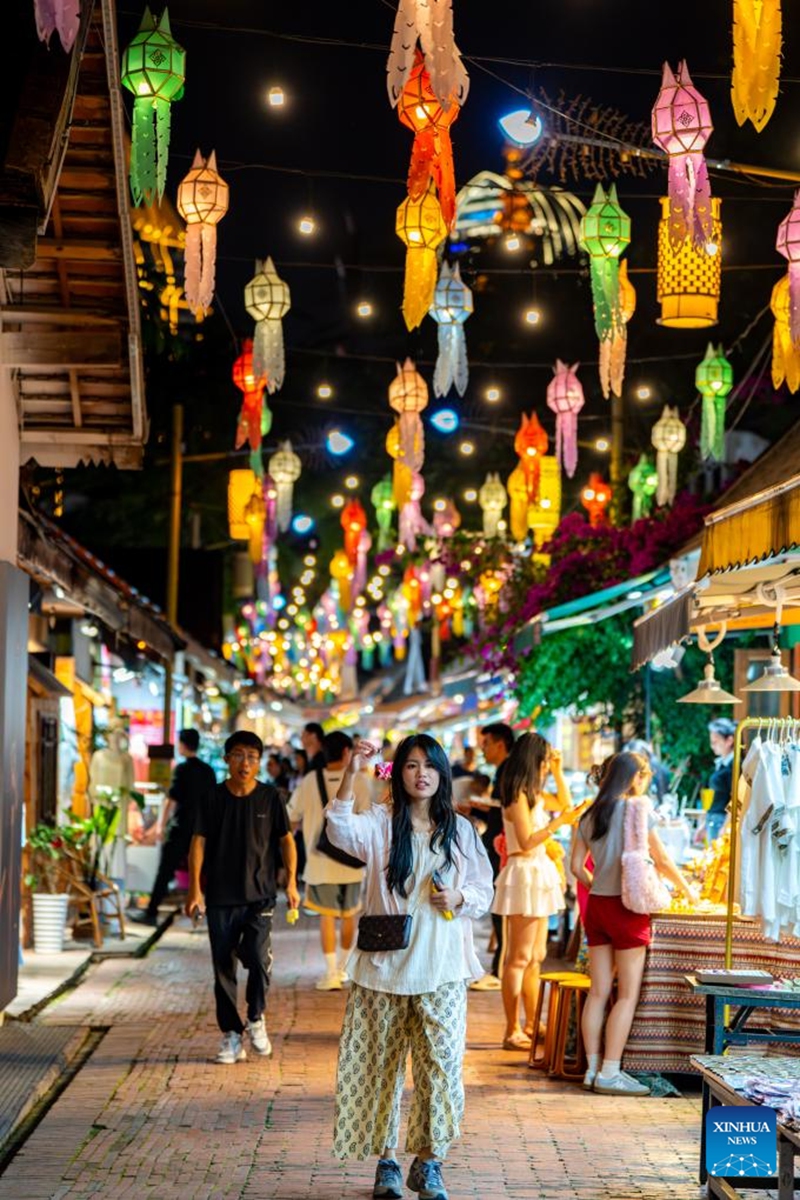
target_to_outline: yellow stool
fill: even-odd
[[[539,987],[528,1061],[529,1068],[549,1070],[555,1044],[559,1002],[559,984],[574,977],[575,972],[546,972],[540,974]],[[548,1002],[545,1033],[542,1038],[539,1032],[542,1022],[542,1016],[546,998]]]
[[[571,978],[560,980],[558,984],[557,1001],[557,1024],[552,1054],[548,1067],[548,1075],[557,1078],[575,1079],[583,1076],[587,1067],[587,1062],[581,1028],[581,1018],[586,999],[591,983],[589,976],[575,973]],[[566,1049],[573,1001],[576,1021],[575,1030],[576,1043],[574,1056],[567,1057]]]

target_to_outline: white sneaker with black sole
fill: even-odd
[[[255,1021],[248,1021],[247,1026],[247,1032],[252,1048],[256,1054],[263,1057],[269,1057],[272,1053],[272,1046],[266,1028],[264,1016]]]
[[[229,1032],[224,1035],[215,1061],[220,1064],[230,1065],[247,1060],[247,1056],[242,1041],[241,1035],[235,1032]]]
[[[608,1095],[620,1095],[639,1096],[650,1095],[650,1088],[646,1085],[641,1083],[624,1071],[620,1071],[617,1075],[607,1078],[598,1073],[594,1081],[593,1090],[598,1093]]]
[[[339,971],[325,975],[316,982],[315,986],[316,990],[325,991],[342,990],[342,982]]]

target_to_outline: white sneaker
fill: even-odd
[[[583,1088],[587,1090],[593,1090],[595,1081],[597,1077],[597,1071],[590,1068],[585,1072],[582,1084]]]
[[[641,1096],[650,1094],[650,1088],[646,1085],[640,1083],[624,1071],[620,1071],[617,1075],[607,1078],[598,1073],[594,1083],[593,1091],[609,1095],[624,1095]]]
[[[348,975],[346,966],[343,965],[337,969],[337,974],[341,985],[344,986],[350,983],[350,980]]]
[[[500,980],[494,974],[487,973],[480,979],[470,984],[470,990],[481,991],[496,991],[501,989],[502,985]]]
[[[325,991],[342,990],[342,982],[339,971],[325,975],[319,979],[315,985],[316,990]]]
[[[252,1047],[256,1054],[266,1057],[272,1055],[272,1046],[266,1029],[264,1016],[255,1021],[248,1021],[247,1026],[247,1031]]]
[[[247,1056],[242,1043],[242,1038],[240,1034],[233,1032],[229,1032],[224,1035],[215,1061],[220,1064],[229,1065],[246,1060]]]

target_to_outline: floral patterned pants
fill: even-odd
[[[466,983],[459,981],[441,985],[436,991],[417,995],[394,995],[351,984],[340,1044],[337,1073],[334,1143],[335,1157],[360,1159],[382,1154],[385,1147],[399,1146],[400,1108],[409,1049],[414,1083],[405,1150],[416,1154],[429,1146],[437,1158],[444,1159],[451,1142],[458,1137],[464,1110],[462,1069],[466,1032]]]

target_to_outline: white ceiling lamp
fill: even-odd
[[[724,622],[713,641],[706,636],[704,627],[699,628],[697,632],[698,647],[709,656],[704,671],[704,677],[695,689],[678,700],[679,703],[706,704],[718,705],[742,703],[739,698],[723,689],[715,675],[713,651],[722,641],[727,631],[727,626]]]
[[[785,596],[785,590],[781,584],[770,585],[762,583],[757,586],[757,599],[767,607],[774,607],[776,611],[770,659],[761,676],[753,682],[745,686],[742,690],[748,692],[800,692],[800,682],[792,676],[782,662],[779,643],[782,612]]]

